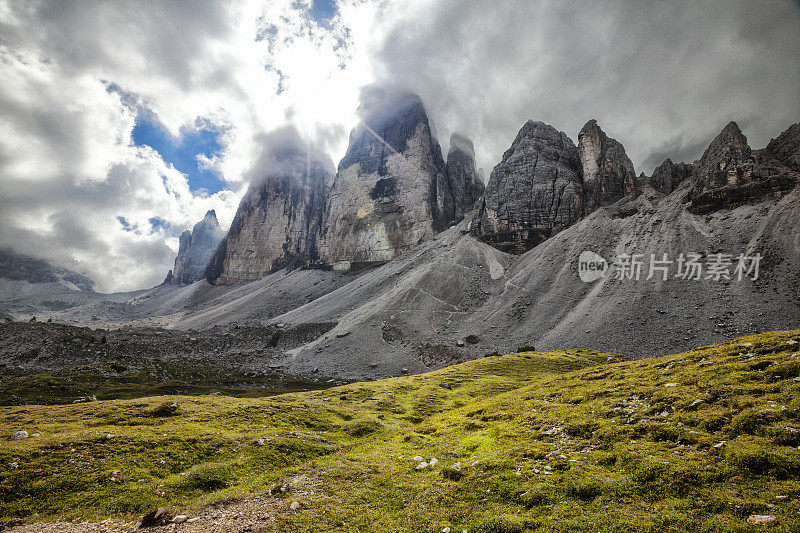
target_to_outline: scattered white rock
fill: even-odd
[[[115,438],[115,435],[113,434],[106,434],[105,437],[106,440],[111,440]]]
[[[25,439],[29,437],[28,432],[24,430],[19,430],[21,431],[17,431],[10,436],[10,440],[20,440]]]
[[[726,441],[721,441],[714,445],[713,444],[713,448],[717,448],[718,449],[724,447],[726,443]]]
[[[290,505],[290,509],[295,511],[299,509],[301,505],[298,501],[293,501]]]
[[[704,400],[700,399],[695,399],[690,406],[690,408],[695,408],[704,403]]]
[[[794,339],[791,339],[787,341],[786,344],[791,345],[798,344],[798,341]]]
[[[429,462],[429,466],[433,467],[439,462],[437,458],[433,457],[435,458],[431,458]]]
[[[677,387],[678,385],[678,383],[667,383],[663,386],[668,387]]]
[[[545,467],[544,465],[544,470],[548,472],[552,471],[552,467],[548,465],[546,465]]]
[[[173,518],[171,522],[176,524],[180,523],[187,522],[187,521],[189,517],[186,515],[178,515]]]
[[[418,456],[413,457],[412,461],[419,463],[420,462],[424,461],[424,459],[422,456],[416,455]]]
[[[747,519],[747,523],[751,525],[758,525],[767,526],[776,525],[778,522],[776,517],[771,515],[752,515]]]
[[[451,528],[450,527],[446,527],[442,529],[442,533],[449,533],[451,532]]]
[[[420,470],[424,469],[428,467],[428,463],[425,461],[421,461],[423,462],[418,463],[415,468],[418,470]]]

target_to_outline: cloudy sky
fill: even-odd
[[[336,161],[345,153],[348,131],[355,125],[360,88],[375,82],[415,90],[425,102],[446,152],[450,133],[457,130],[474,140],[478,162],[488,175],[527,118],[546,121],[575,138],[585,121],[595,117],[606,132],[623,143],[637,170],[648,173],[665,158],[690,161],[700,156],[712,137],[730,120],[736,120],[755,149],[800,119],[800,3],[789,1],[735,2],[574,2],[433,0],[239,0],[176,2],[135,0],[112,2],[0,0],[0,245],[89,273],[103,291],[131,290],[159,284],[174,259],[178,236],[213,207],[226,228],[272,132],[290,126]]]

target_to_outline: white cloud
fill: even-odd
[[[368,78],[356,68],[339,19],[329,31],[322,31],[288,0],[261,5],[257,2],[112,2],[0,2],[0,170],[0,244],[75,268],[75,262],[96,279],[101,290],[126,290],[151,286],[162,280],[174,257],[177,235],[202,217],[207,209],[215,208],[224,227],[230,223],[242,192],[242,183],[263,150],[259,143],[265,133],[292,121],[305,135],[333,152],[344,152],[347,129],[354,119],[358,85]],[[138,106],[148,109],[175,136],[200,118],[222,128],[223,153],[212,158],[201,156],[198,162],[217,171],[233,190],[209,195],[204,191],[191,192],[184,176],[162,160],[158,152],[132,145],[131,135]],[[150,221],[154,216],[167,224],[153,226]]]
[[[479,163],[489,172],[527,118],[546,120],[574,137],[587,119],[596,118],[608,133],[624,143],[638,170],[649,170],[664,157],[695,158],[727,120],[737,120],[756,147],[797,119],[797,95],[800,90],[800,10],[794,2],[757,3],[530,2],[342,0],[331,23],[321,27],[308,16],[311,0],[168,2],[0,1],[0,244],[71,266],[78,259],[104,290],[141,288],[160,282],[173,260],[177,235],[215,207],[223,227],[229,223],[270,132],[290,124],[337,161],[345,153],[348,130],[354,125],[361,86],[386,80],[420,93],[435,122],[445,149],[452,130],[471,136]],[[199,163],[218,172],[233,190],[212,194],[190,190],[185,178],[155,152],[131,145],[131,134],[138,105],[148,110],[174,135],[201,119],[221,128],[223,151],[214,157],[199,156]],[[164,221],[167,227],[151,227],[152,216]],[[124,217],[132,231],[127,231],[116,217]]]

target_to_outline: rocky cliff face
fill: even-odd
[[[190,284],[203,278],[206,270],[217,248],[225,235],[219,224],[214,210],[209,210],[201,222],[196,223],[191,232],[187,230],[182,233],[179,240],[179,250],[175,260],[174,267],[168,274],[165,283],[180,284]]]
[[[243,282],[257,279],[283,268],[301,267],[317,261],[317,242],[328,185],[332,176],[332,163],[323,155],[309,150],[294,132],[284,133],[286,139],[272,139],[257,167],[261,173],[251,184],[240,204],[227,236],[217,251],[207,271],[209,281],[222,284]]]
[[[462,203],[461,191],[453,191],[448,181],[440,147],[422,102],[416,95],[375,89],[365,93],[361,109],[362,123],[351,132],[348,150],[341,162],[327,202],[319,256],[321,265],[342,269],[357,268],[390,260],[451,225],[456,219],[456,205]]]
[[[653,174],[649,180],[650,186],[656,190],[666,195],[671,193],[678,188],[680,184],[691,177],[694,171],[692,164],[682,163],[675,163],[669,158],[654,170]]]
[[[581,130],[578,136],[578,147],[583,174],[584,210],[584,215],[588,215],[598,207],[610,205],[634,191],[636,187],[636,177],[633,165],[627,155],[623,146],[616,140],[607,136],[599,126],[595,120],[590,120]]]
[[[779,135],[776,139],[772,139],[765,149],[762,151],[765,160],[774,164],[782,165],[792,170],[800,172],[800,123],[796,123]]]
[[[797,158],[796,148],[792,149],[791,141],[798,135],[796,125],[785,132],[766,149],[756,152],[752,151],[746,139],[735,122],[730,122],[711,143],[698,163],[694,166],[692,190],[690,196],[690,210],[696,213],[705,213],[728,207],[733,207],[768,196],[780,197],[793,187],[798,181],[798,173],[787,165],[796,165]]]
[[[483,196],[485,186],[476,169],[473,143],[469,139],[453,132],[450,139],[450,144],[445,169],[446,177],[454,198],[454,210],[452,218],[457,221],[462,220],[467,212],[473,209],[475,205]]]
[[[581,218],[584,204],[581,164],[578,149],[567,135],[542,122],[528,121],[522,128],[509,149],[504,153],[501,161],[492,171],[480,209],[471,227],[472,233],[479,239],[507,252],[521,253],[535,246],[556,232],[571,225]]]
[[[633,166],[620,143],[606,135],[593,119],[580,130],[577,149],[567,135],[543,123],[528,121],[491,175],[478,216],[473,220],[471,231],[477,238],[507,252],[523,253],[599,208],[638,194],[639,181],[668,196],[686,181],[688,208],[693,213],[706,213],[725,208],[731,208],[768,197],[781,198],[800,181],[800,125],[794,124],[762,150],[752,151],[735,122],[729,123],[711,143],[700,160],[692,164],[674,163],[669,159],[656,168],[652,176],[636,179]]]

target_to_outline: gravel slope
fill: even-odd
[[[658,355],[760,331],[800,328],[800,188],[779,199],[703,215],[691,214],[686,208],[687,185],[664,197],[650,188],[633,200],[603,208],[521,256],[508,255],[467,236],[468,222],[459,224],[385,265],[359,274],[318,270],[282,271],[242,286],[212,286],[204,281],[183,287],[160,286],[123,303],[103,301],[57,313],[54,320],[104,327],[125,324],[183,329],[204,329],[232,323],[278,323],[294,326],[306,323],[338,322],[336,328],[306,344],[284,353],[280,362],[287,371],[303,375],[318,369],[321,373],[346,379],[365,379],[426,371],[495,351],[510,352],[526,344],[541,349],[595,349],[642,356]],[[674,261],[680,253],[762,254],[758,281],[646,280],[646,269],[640,281],[605,278],[586,284],[577,277],[578,257],[583,250],[591,250],[610,260],[618,253],[667,255]]]

